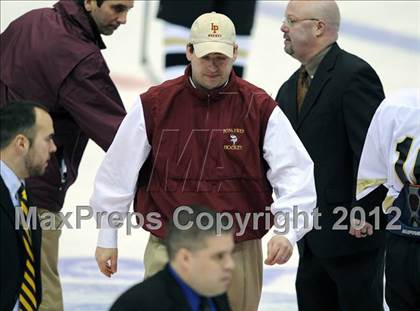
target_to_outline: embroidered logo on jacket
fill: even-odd
[[[224,150],[241,150],[244,148],[243,147],[240,143],[241,139],[241,136],[245,133],[244,129],[236,128],[225,128],[227,129],[223,129],[223,134],[227,135],[227,141],[231,142],[231,144],[224,144]]]
[[[230,136],[230,140],[234,146],[235,144],[236,146],[236,144],[238,140],[237,136],[233,134],[231,134]]]

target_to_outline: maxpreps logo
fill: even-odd
[[[219,32],[218,34],[219,27],[218,25],[212,22],[211,25],[211,31],[208,35],[208,37],[217,38],[222,37],[222,36]]]
[[[236,128],[226,128],[228,129],[223,129],[223,134],[226,135],[224,139],[230,142],[230,144],[224,144],[224,150],[238,150],[238,151],[243,149],[243,147],[241,144],[242,136],[245,132],[244,129]]]

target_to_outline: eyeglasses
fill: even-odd
[[[307,20],[316,21],[320,21],[320,19],[314,18],[303,18],[301,19],[288,17],[286,19],[281,22],[286,25],[288,27],[292,27],[297,23],[303,21],[309,21]]]

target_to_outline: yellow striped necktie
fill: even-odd
[[[27,311],[37,310],[38,303],[36,297],[36,287],[35,280],[36,278],[34,266],[34,258],[31,232],[29,227],[22,225],[23,232],[22,237],[24,248],[25,258],[24,277],[20,287],[19,296],[19,304],[20,310]],[[18,194],[20,205],[26,220],[28,215],[29,210],[29,206],[26,191],[23,185],[18,189]]]

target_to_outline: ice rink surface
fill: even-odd
[[[371,64],[381,78],[387,95],[401,88],[410,87],[420,87],[420,1],[339,1],[342,19],[342,25],[338,42],[342,48],[363,58]],[[133,284],[140,281],[143,275],[142,258],[148,235],[143,229],[134,230],[130,235],[126,235],[125,229],[121,229],[119,235],[119,260],[118,273],[109,280],[97,270],[94,255],[97,233],[94,220],[82,221],[80,229],[76,229],[76,217],[73,213],[69,220],[74,229],[65,229],[61,237],[60,256],[60,271],[63,283],[65,310],[106,310],[119,294]],[[107,48],[103,53],[108,63],[112,77],[116,84],[127,109],[131,107],[135,97],[162,77],[162,24],[155,19],[157,2],[150,0],[148,6],[149,10],[147,28],[148,37],[144,44],[148,62],[147,67],[140,63],[144,30],[144,20],[146,5],[145,1],[135,1],[135,6],[129,14],[127,24],[121,26],[113,36],[104,38]],[[279,87],[299,66],[298,62],[283,52],[283,41],[280,29],[286,3],[281,1],[259,1],[251,45],[251,50],[245,78],[251,82],[261,87],[274,97]],[[282,266],[264,267],[264,279],[263,294],[259,310],[266,311],[297,311],[294,284],[298,255],[295,247],[294,255],[288,263]],[[75,212],[77,206],[88,205],[94,177],[104,155],[103,151],[94,143],[90,141],[79,169],[79,180],[69,189],[63,212]],[[51,6],[54,1],[35,1],[1,0],[1,32],[15,18],[32,9]],[[263,242],[265,248],[266,239]]]

